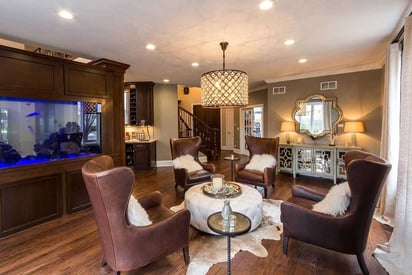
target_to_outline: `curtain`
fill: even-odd
[[[387,178],[386,183],[383,189],[379,204],[376,212],[375,217],[379,222],[393,226],[396,196],[396,191],[398,172],[399,146],[400,127],[399,123],[400,117],[400,91],[401,69],[401,51],[397,42],[389,46],[387,53],[387,57],[385,69],[385,84],[383,108],[383,115],[381,141],[381,149],[380,147],[381,156],[386,159],[392,164],[392,168]]]
[[[402,62],[401,91],[400,127],[401,131],[398,170],[398,178],[396,190],[396,201],[395,210],[394,229],[388,244],[380,246],[375,250],[374,255],[390,274],[409,274],[412,269],[412,172],[412,112],[411,108],[412,102],[412,17],[407,17],[405,21],[404,48]]]

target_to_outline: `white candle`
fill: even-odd
[[[213,184],[213,188],[217,189],[221,189],[223,185],[223,179],[220,177],[213,177],[213,181],[212,179]]]

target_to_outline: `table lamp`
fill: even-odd
[[[349,122],[345,122],[344,128],[344,132],[347,133],[352,133],[352,147],[356,147],[356,133],[360,133],[365,131],[364,128],[363,122],[361,121],[347,121]]]
[[[287,144],[290,144],[290,137],[289,133],[291,132],[295,132],[295,123],[291,121],[285,121],[281,123],[281,127],[280,131],[282,132],[286,132],[286,138]]]

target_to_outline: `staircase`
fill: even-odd
[[[200,151],[206,155],[209,160],[215,160],[219,159],[220,151],[219,143],[218,141],[220,137],[220,129],[212,128],[204,122],[192,114],[192,113],[180,106],[178,108],[178,118],[179,138],[185,137],[198,136],[202,137],[202,145]]]

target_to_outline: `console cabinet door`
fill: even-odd
[[[336,153],[337,154],[336,159],[336,174],[337,178],[346,180],[346,174],[344,157],[347,151],[348,153],[349,149],[338,149]]]
[[[299,173],[308,174],[312,174],[314,169],[313,168],[314,165],[313,160],[313,152],[312,148],[298,147],[296,149],[296,172]]]
[[[336,150],[332,149],[314,148],[314,174],[319,175],[331,177],[335,176],[334,175],[334,151]]]
[[[294,151],[293,153],[294,148],[291,146],[280,145],[279,148],[278,165],[277,165],[279,170],[283,172],[288,172],[292,173],[294,170],[294,162],[293,164],[294,157],[293,159]]]

